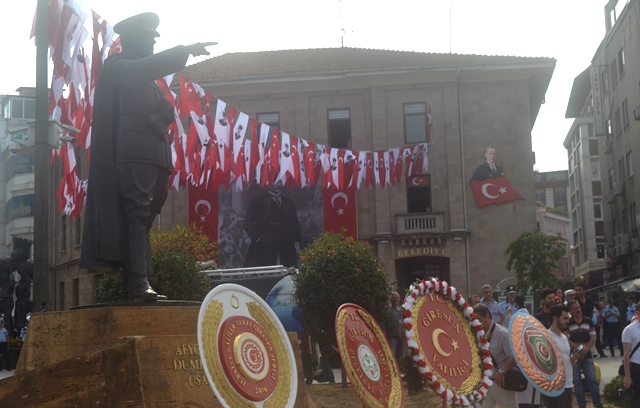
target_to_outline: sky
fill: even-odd
[[[557,60],[555,71],[532,132],[533,149],[536,153],[536,170],[547,171],[567,169],[567,154],[562,144],[573,121],[564,117],[574,77],[587,68],[604,35],[604,0],[539,0],[535,2],[504,0],[397,0],[390,3],[367,0],[250,0],[224,1],[182,0],[177,2],[138,0],[67,0],[80,4],[88,16],[92,9],[112,24],[140,12],[153,11],[160,16],[156,52],[177,45],[216,40],[220,44],[210,48],[212,56],[233,52],[340,47],[350,47],[423,52],[534,57],[551,57]],[[0,24],[0,94],[14,94],[19,86],[35,86],[35,45],[29,38],[37,0],[0,0],[3,20]],[[210,57],[190,58],[189,65]]]

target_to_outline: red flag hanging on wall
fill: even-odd
[[[346,228],[346,236],[350,236],[357,240],[357,215],[356,192],[355,188],[342,190],[332,189],[323,189],[324,225],[324,231],[340,232],[341,228]]]
[[[197,225],[202,228],[203,233],[208,237],[211,242],[217,242],[218,238],[218,194],[217,190],[211,189],[207,189],[203,186],[196,187],[189,184],[188,189],[188,223]]]
[[[512,187],[510,181],[503,177],[499,177],[497,178],[490,178],[481,181],[473,180],[470,183],[479,208],[492,204],[500,204],[524,198]]]

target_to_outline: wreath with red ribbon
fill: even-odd
[[[472,406],[483,400],[486,396],[489,388],[493,383],[490,378],[492,374],[493,366],[489,347],[489,343],[481,324],[477,319],[475,314],[464,298],[458,293],[454,287],[450,286],[446,282],[434,278],[430,280],[420,280],[410,286],[402,306],[404,310],[403,318],[406,342],[414,362],[420,373],[440,396],[450,405]],[[472,332],[476,335],[477,343],[484,370],[482,379],[469,394],[458,393],[442,385],[437,376],[430,369],[422,353],[420,346],[415,340],[415,335],[413,328],[412,307],[418,298],[432,293],[437,293],[454,303],[467,319]]]

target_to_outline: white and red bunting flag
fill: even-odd
[[[206,160],[207,146],[210,146],[211,142],[211,138],[209,134],[205,119],[203,117],[199,117],[195,112],[191,111],[190,116],[191,120],[191,124],[187,138],[187,142],[185,155],[189,164],[189,169],[194,180],[201,180],[202,177],[208,169]]]
[[[431,142],[432,121],[431,108],[431,101],[428,101],[427,106],[427,119],[426,136],[426,140],[427,144],[430,144]]]
[[[353,151],[349,150],[345,150],[344,153],[343,176],[343,189],[355,187],[355,178],[357,178],[357,156]]]
[[[316,145],[311,142],[305,141],[305,145],[303,154],[304,156],[304,161],[305,175],[307,179],[307,185],[312,186],[316,186],[318,179],[317,168]]]
[[[384,164],[384,170],[385,182],[385,186],[391,185],[391,172],[392,174],[391,168],[392,160],[390,156],[390,152],[387,150],[383,152]]]
[[[232,124],[227,116],[227,104],[218,98],[216,106],[216,112],[214,118],[214,136],[212,140],[213,142],[214,140],[217,150],[216,158],[217,160],[215,176],[216,180],[216,185],[224,185],[228,177],[228,165],[226,162],[229,143],[229,136],[232,128]]]
[[[108,57],[122,52],[122,47],[120,39],[120,37],[118,37],[118,38],[114,40],[112,44],[110,45],[108,53]]]
[[[245,177],[246,183],[250,185],[254,181],[254,178],[259,185],[258,165],[260,161],[260,129],[261,127],[260,122],[253,118],[249,118],[249,128],[246,134],[245,143],[245,162],[246,160]],[[249,152],[246,151],[248,147]]]
[[[488,205],[493,204],[499,205],[500,204],[520,199],[524,199],[516,190],[511,187],[511,183],[504,177],[500,177],[496,178],[491,178],[484,180],[474,180],[470,181],[473,193],[479,208],[482,208]]]
[[[352,237],[357,240],[358,233],[357,228],[357,213],[356,188],[342,190],[333,188],[331,189],[323,189],[323,202],[324,224],[324,231],[329,231],[339,233],[343,228],[346,229],[345,235]]]
[[[205,96],[202,88],[180,76],[180,96],[176,104],[180,117],[183,119],[189,116],[191,112],[195,112],[197,116],[202,116],[202,104],[201,97]]]
[[[296,138],[297,142],[296,146],[296,153],[298,169],[299,179],[299,185],[302,189],[307,186],[309,181],[306,176],[305,159],[305,150],[307,146],[307,142],[303,139]]]
[[[267,185],[267,181],[269,172],[268,156],[269,142],[270,127],[265,124],[261,124],[260,129],[259,143],[257,147],[258,155],[258,163],[256,167],[256,180],[262,188]]]
[[[291,151],[291,157],[293,164],[293,175],[288,185],[292,187],[296,187],[300,184],[301,174],[301,153],[300,155],[301,149],[300,144],[298,138],[290,135]]]
[[[366,173],[367,151],[360,151],[357,155],[357,162],[356,181],[356,188],[360,189],[363,183],[366,179]]]
[[[394,162],[393,169],[393,184],[399,183],[401,181],[403,170],[404,152],[406,148],[395,148],[390,150],[392,154]]]
[[[203,185],[197,186],[190,184],[188,186],[188,223],[193,224],[201,228],[204,234],[208,237],[210,242],[217,242],[218,236],[218,190],[209,188]]]
[[[235,181],[242,185],[244,179],[245,169],[245,162],[244,158],[245,154],[245,145],[244,145],[246,130],[247,132],[249,117],[244,113],[240,111],[234,124],[232,139],[233,139],[232,143],[233,155],[232,159],[233,161],[233,165],[232,170],[234,174]]]
[[[281,136],[281,132],[277,129],[272,127],[270,130],[270,138],[268,156],[267,155],[268,163],[268,185],[272,185],[276,179],[278,175],[280,163],[279,164],[281,142],[280,140]]]
[[[285,132],[281,132],[280,148],[279,155],[279,171],[275,181],[281,181],[285,185],[290,185],[289,180],[293,180],[297,184],[295,173],[296,161],[295,163],[292,154],[292,144],[290,135]]]
[[[60,185],[56,195],[56,199],[60,200],[59,207],[59,211],[62,211],[69,216],[75,209],[78,204],[76,201],[76,195],[79,180],[77,176],[75,152],[73,146],[70,142],[66,142],[59,148],[57,156],[59,157],[63,164],[63,172]]]

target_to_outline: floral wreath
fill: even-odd
[[[471,406],[483,400],[493,382],[490,378],[493,367],[489,346],[489,342],[481,325],[471,307],[454,287],[450,286],[444,281],[433,278],[429,280],[420,280],[410,286],[402,306],[404,310],[403,318],[406,341],[414,362],[421,374],[441,397],[450,405],[458,405]],[[484,368],[483,377],[480,383],[476,385],[474,391],[469,394],[457,393],[443,386],[436,375],[431,372],[421,352],[419,344],[416,342],[412,324],[412,308],[417,298],[431,293],[438,293],[447,299],[452,301],[468,320],[471,331],[475,333],[477,339]]]

